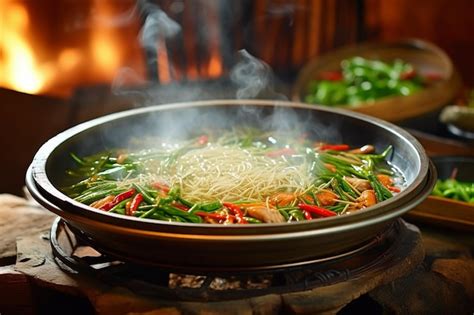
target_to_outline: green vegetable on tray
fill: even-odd
[[[460,201],[471,203],[474,203],[474,183],[470,182],[462,182],[455,179],[449,179],[441,180],[439,179],[436,184],[432,192],[432,195],[440,197],[454,199]]]
[[[350,59],[346,59],[341,62],[341,71],[322,72],[318,80],[314,80],[309,83],[308,90],[305,101],[310,103],[333,106],[336,105],[355,105],[367,102],[372,102],[378,99],[390,96],[405,96],[410,95],[424,87],[424,79],[419,76],[412,65],[399,59],[394,60],[391,64],[377,60],[371,60],[360,57],[354,57]]]

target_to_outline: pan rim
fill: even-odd
[[[337,108],[331,108],[288,101],[260,100],[214,100],[210,101],[200,101],[176,103],[138,108],[111,114],[88,121],[66,130],[47,141],[38,151],[33,159],[31,168],[33,180],[45,197],[59,207],[68,211],[73,208],[82,210],[86,214],[92,214],[96,219],[110,221],[122,226],[135,226],[140,229],[179,228],[185,227],[194,230],[198,229],[227,230],[232,229],[234,234],[246,229],[275,230],[283,229],[287,230],[302,229],[316,229],[325,228],[329,226],[340,227],[344,225],[353,225],[353,221],[364,221],[368,218],[382,216],[381,220],[402,202],[418,190],[428,174],[428,159],[421,144],[411,135],[401,128],[386,121],[363,114]],[[135,115],[151,112],[200,107],[217,106],[229,106],[244,105],[299,108],[329,112],[358,119],[386,130],[394,134],[399,138],[403,139],[405,143],[411,146],[410,150],[417,152],[419,171],[414,181],[399,194],[390,199],[365,210],[345,216],[341,216],[319,220],[277,224],[265,224],[257,226],[238,225],[228,226],[188,223],[165,222],[156,220],[132,218],[108,213],[89,207],[71,199],[54,186],[46,173],[46,165],[49,155],[62,143],[74,136],[105,123]]]

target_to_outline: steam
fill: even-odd
[[[145,0],[139,0],[136,7],[139,14],[142,18],[144,22],[138,36],[138,40],[146,55],[147,69],[157,69],[157,55],[158,49],[166,49],[158,44],[159,42],[176,36],[181,30],[180,25],[168,16],[160,7]],[[135,101],[136,106],[145,106],[154,105],[162,102],[162,98],[158,95],[156,95],[156,91],[145,88],[150,82],[143,80],[132,68],[122,68],[118,73],[112,83],[112,91],[115,95],[126,96],[132,96]]]
[[[140,1],[141,5],[141,15],[145,17],[142,29],[139,36],[141,46],[146,49],[156,49],[156,45],[159,38],[169,38],[173,37],[181,31],[180,25],[173,20],[155,4],[152,4],[145,1]]]
[[[212,99],[227,99],[231,98],[242,99],[251,99],[258,98],[282,100],[288,99],[282,94],[275,92],[274,84],[275,80],[271,67],[263,61],[253,56],[243,48],[235,56],[233,65],[229,71],[227,79],[215,80],[219,83],[206,82],[205,86],[191,82],[174,82],[161,86],[155,84],[151,82],[141,80],[139,75],[130,68],[124,68],[120,70],[112,84],[112,90],[115,95],[126,96],[131,96],[135,101],[136,106],[146,106],[170,102]],[[181,26],[156,5],[145,0],[141,0],[137,2],[136,10],[143,20],[143,25],[137,37],[146,54],[147,68],[151,71],[157,71],[157,58],[159,49],[167,49],[159,44],[159,43],[173,38],[181,32]],[[158,74],[151,72],[149,72],[152,79]],[[170,61],[169,66],[173,73],[172,65]],[[117,20],[124,20],[124,16]]]
[[[237,85],[236,98],[239,99],[249,99],[256,98],[265,91],[269,99],[278,99],[283,100],[287,99],[285,96],[274,91],[274,80],[273,73],[269,65],[253,56],[244,49],[238,52],[241,60],[233,67],[230,73],[230,79]]]
[[[247,51],[243,48],[235,54],[228,72],[228,78],[222,78],[213,82],[208,81],[203,84],[191,82],[174,82],[164,85],[154,84],[141,80],[139,75],[129,68],[122,69],[114,81],[112,86],[114,94],[132,96],[138,106],[146,106],[174,102],[214,99],[259,99],[288,100],[285,95],[276,91],[276,85],[277,81],[270,66]],[[193,131],[187,130],[187,126],[197,126],[192,121],[200,121],[210,123],[217,128],[227,128],[232,125],[238,125],[237,121],[244,121],[266,130],[272,130],[278,132],[304,132],[310,123],[301,120],[309,120],[308,116],[303,116],[290,108],[276,107],[269,114],[269,108],[261,106],[241,106],[230,118],[227,111],[190,110],[182,111],[178,118],[162,119],[150,118],[146,125],[152,127],[154,133],[164,135],[168,138],[185,138]],[[151,58],[157,56],[157,45],[160,40],[171,39],[181,32],[181,26],[156,5],[143,0],[138,3],[139,12],[144,22],[137,38],[147,54],[147,62],[153,63],[158,60]],[[131,81],[139,86],[130,86]],[[220,127],[218,122],[223,122]]]

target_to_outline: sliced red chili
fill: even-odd
[[[346,151],[350,149],[349,145],[345,144],[322,144],[318,149],[323,151],[327,150],[342,151]]]
[[[416,75],[416,71],[414,69],[410,69],[409,71],[404,72],[400,74],[400,79],[403,80],[408,80],[413,79]]]
[[[115,197],[112,201],[107,203],[100,207],[100,209],[107,211],[111,210],[113,207],[122,201],[131,197],[135,194],[136,190],[133,188],[120,194]]]
[[[313,219],[310,212],[305,210],[303,210],[303,214],[306,220],[311,220]]]
[[[168,185],[158,182],[154,182],[156,183],[152,183],[151,186],[156,189],[160,190],[166,193],[168,193],[170,191],[170,187]]]
[[[301,202],[298,206],[301,210],[309,212],[317,215],[323,217],[328,217],[337,216],[337,213],[328,209],[327,209],[313,205],[306,204],[302,203]]]
[[[173,205],[173,207],[177,208],[184,211],[188,211],[190,208],[185,205],[184,205],[180,203],[174,202]]]
[[[335,81],[339,81],[343,79],[343,77],[342,72],[338,71],[324,71],[319,74],[320,79],[322,80]]]
[[[236,218],[238,223],[243,224],[247,224],[248,222],[244,217],[244,215],[240,207],[240,206],[231,203],[225,202],[222,204],[231,211],[233,215],[235,215]]]
[[[390,191],[398,193],[402,190],[398,187],[394,186],[389,186],[387,187]]]
[[[128,212],[126,207],[126,214],[129,215],[133,215],[137,210],[140,204],[143,200],[143,196],[139,193],[135,195],[130,204]]]

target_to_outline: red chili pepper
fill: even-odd
[[[173,205],[173,207],[177,208],[184,211],[188,211],[190,208],[180,203],[178,203],[174,202]]]
[[[116,205],[122,201],[131,197],[135,194],[136,190],[132,188],[133,189],[131,189],[120,194],[115,197],[112,201],[105,204],[101,207],[99,208],[102,210],[109,211],[110,210]]]
[[[203,145],[207,144],[209,139],[207,135],[203,135],[199,137],[197,142],[198,142],[199,145]]]
[[[248,222],[244,217],[243,213],[240,207],[240,206],[231,203],[225,202],[224,201],[223,205],[228,208],[237,219],[237,222],[241,224],[247,224]]]
[[[294,149],[290,148],[284,148],[280,149],[268,152],[265,155],[269,157],[276,157],[288,155],[292,155],[296,153],[296,152]]]
[[[305,216],[306,220],[311,220],[313,219],[310,212],[309,212],[305,210],[303,210],[304,218]]]
[[[389,186],[387,187],[390,191],[398,193],[402,190],[401,189],[395,186]]]
[[[143,200],[143,196],[139,193],[137,194],[136,194],[132,200],[128,209],[126,207],[126,214],[129,215],[133,215],[137,210],[140,204]]]
[[[314,214],[318,215],[322,217],[326,217],[337,216],[337,213],[328,209],[327,209],[313,205],[306,204],[302,203],[301,203],[297,206],[302,210],[307,211]]]
[[[350,149],[349,145],[345,144],[323,144],[317,148],[319,148],[319,150],[327,150],[342,151],[346,151]]]
[[[322,80],[335,81],[339,81],[343,79],[343,77],[342,72],[338,71],[324,71],[319,74],[320,79]]]
[[[410,69],[409,71],[404,72],[400,74],[400,79],[403,80],[409,80],[415,77],[416,75],[416,71],[414,69]]]
[[[169,186],[168,186],[165,184],[158,182],[154,182],[156,183],[152,183],[151,186],[156,189],[160,190],[166,193],[168,193],[170,190]]]
[[[231,222],[233,222],[235,218],[233,215],[225,215],[216,213],[198,212],[193,213],[199,216],[211,218],[217,220],[224,221],[231,220]]]

